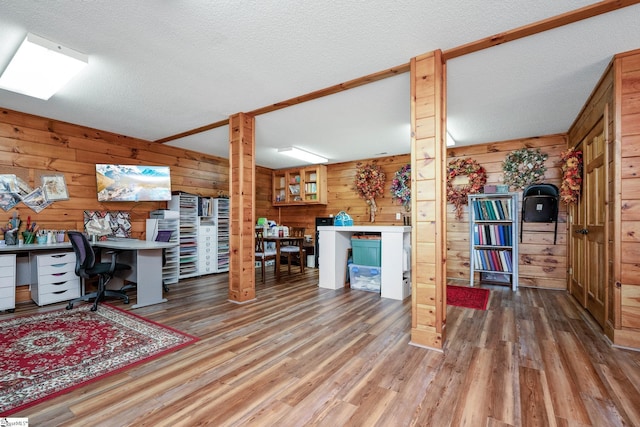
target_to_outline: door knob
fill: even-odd
[[[589,233],[588,229],[584,228],[585,229],[581,229],[575,230],[575,233],[581,234],[585,235]]]

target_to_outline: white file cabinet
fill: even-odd
[[[0,310],[6,310],[13,311],[15,308],[15,295],[16,273],[16,254],[5,254],[0,256]]]
[[[216,230],[215,225],[203,225],[201,221],[198,231],[198,274],[201,275],[214,273],[216,271],[215,266],[217,265]]]
[[[53,303],[65,301],[75,298],[80,297],[81,291],[79,278],[75,273],[75,266],[76,260],[75,253],[71,252],[64,252],[60,253],[36,254],[31,255],[31,298],[40,306]]]

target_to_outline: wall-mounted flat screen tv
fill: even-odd
[[[98,201],[106,202],[115,201],[167,201],[171,199],[170,167],[165,166],[127,165],[103,164],[96,164],[97,195]]]

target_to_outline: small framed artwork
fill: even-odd
[[[65,181],[64,175],[42,175],[41,180],[43,193],[47,201],[51,201],[68,200],[69,198],[67,187]]]
[[[47,200],[42,189],[42,187],[38,187],[22,199],[23,203],[37,213],[41,212],[45,208],[49,206],[52,202]]]
[[[20,203],[20,198],[13,193],[0,193],[0,206],[4,211],[8,211],[14,207],[19,201]]]
[[[7,193],[16,193],[18,189],[16,174],[0,174],[0,193],[6,194]]]
[[[18,176],[16,180],[17,182],[17,191],[13,194],[15,194],[21,199],[25,197],[34,190],[29,186],[29,184],[19,177]]]

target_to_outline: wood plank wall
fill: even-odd
[[[640,49],[616,56],[619,70],[619,89],[620,101],[619,105],[620,143],[620,159],[619,168],[621,201],[620,202],[620,234],[614,237],[620,241],[620,269],[621,297],[619,310],[621,330],[616,332],[616,343],[640,348],[640,265],[638,261],[640,257],[640,180],[638,179],[640,166]]]
[[[28,216],[39,224],[41,229],[69,230],[83,230],[83,210],[125,211],[130,213],[132,221],[132,237],[145,238],[146,221],[150,211],[166,207],[166,202],[97,202],[95,163],[170,165],[172,190],[187,192],[204,196],[228,195],[228,160],[191,151],[26,114],[6,109],[0,109],[0,174],[17,174],[34,188],[40,186],[40,176],[44,174],[63,174],[68,188],[69,200],[57,201],[37,214],[21,202],[8,212],[0,211],[0,223],[5,223],[14,211],[18,211],[24,227]]]
[[[306,228],[306,233],[314,235],[315,217],[329,216],[345,209],[353,218],[356,225],[369,224],[367,206],[352,189],[352,185],[357,162],[347,162],[328,166],[329,202],[328,206],[296,206],[273,208],[271,204],[271,169],[257,168],[257,182],[262,184],[257,188],[256,217],[263,216],[289,226],[301,226]],[[553,224],[526,224],[522,242],[519,246],[520,286],[559,289],[566,289],[567,244],[566,223],[566,205],[560,204],[557,244],[553,245]],[[485,144],[469,147],[449,148],[448,161],[461,157],[472,157],[487,169],[488,184],[502,184],[502,161],[511,151],[526,147],[539,149],[550,156],[546,162],[547,171],[544,181],[560,186],[561,172],[559,166],[560,153],[566,149],[566,136],[563,134]],[[456,220],[452,204],[447,204],[447,279],[465,283],[469,282],[469,228],[467,207],[461,220]],[[386,186],[388,190],[385,197],[376,201],[379,207],[375,225],[401,225],[402,221],[395,220],[395,212],[404,212],[401,206],[391,201],[390,192],[391,180],[394,173],[410,160],[410,154],[376,159],[387,176]]]
[[[70,200],[57,202],[37,214],[21,203],[16,206],[23,220],[29,215],[44,228],[71,230],[82,229],[82,211],[87,210],[123,210],[131,213],[133,237],[144,238],[145,224],[149,211],[166,207],[165,203],[148,202],[140,203],[100,203],[96,199],[95,163],[150,164],[171,166],[173,190],[215,197],[220,193],[228,194],[228,160],[151,142],[3,109],[0,116],[0,173],[15,173],[36,187],[42,174],[64,173],[70,196]],[[357,225],[370,224],[367,204],[352,190],[357,161],[328,165],[328,205],[273,208],[271,204],[271,168],[256,167],[256,217],[266,217],[290,226],[304,226],[307,234],[314,235],[315,217],[325,217],[343,210],[350,214]],[[566,261],[565,210],[561,205],[558,244],[553,246],[551,233],[525,233],[525,241],[521,246],[521,285],[526,286],[565,288],[564,268]],[[559,185],[559,170],[549,166],[558,160],[559,152],[565,148],[562,135],[449,149],[448,159],[464,156],[472,156],[488,169],[489,183],[501,183],[500,163],[508,151],[526,146],[539,147],[551,156],[547,162],[549,182]],[[466,215],[460,222],[454,219],[452,206],[448,204],[448,278],[468,281],[468,225]],[[387,190],[382,198],[377,199],[376,225],[402,225],[402,220],[395,220],[396,213],[405,213],[403,208],[391,198],[390,188],[394,173],[410,161],[410,154],[379,158],[363,159],[364,162],[378,161],[387,177]],[[13,211],[0,213],[8,219]],[[549,228],[545,223],[536,227]],[[640,136],[628,135],[640,140]],[[634,263],[627,267],[633,269]]]
[[[256,191],[256,217],[265,217],[287,226],[304,227],[307,234],[313,235],[315,231],[315,217],[327,217],[331,214],[335,216],[341,211],[347,212],[353,219],[355,225],[364,225],[371,224],[369,214],[368,206],[365,201],[358,196],[354,189],[354,182],[357,161],[333,164],[327,165],[328,201],[327,205],[316,205],[273,207],[271,203],[272,197],[272,169],[258,167],[256,171],[257,186]],[[410,154],[360,160],[364,163],[376,162],[380,165],[386,176],[384,196],[376,199],[377,209],[374,225],[403,225],[403,220],[396,220],[396,213],[407,214],[403,207],[396,201],[392,199],[390,191],[392,180],[396,172],[410,161]]]
[[[557,243],[553,243],[553,223],[524,223],[523,242],[518,244],[519,256],[519,286],[559,289],[566,289],[567,246],[566,229],[566,205],[560,203]],[[470,157],[479,162],[487,171],[487,184],[503,184],[502,162],[511,151],[523,148],[537,148],[549,156],[544,165],[548,168],[543,182],[560,186],[561,171],[559,167],[560,153],[566,149],[566,135],[562,134],[492,143],[468,147],[450,148],[448,152],[448,160]],[[448,276],[450,280],[458,280],[466,284],[469,280],[469,227],[468,206],[464,206],[464,214],[460,220],[456,219],[453,205],[447,204],[447,258]],[[519,202],[521,207],[522,190],[519,190]]]

